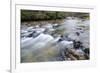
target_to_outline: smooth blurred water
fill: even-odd
[[[66,36],[72,40],[80,41],[82,42],[84,47],[87,48],[89,48],[89,20],[82,21],[82,20],[78,18],[78,19],[77,18],[73,19],[66,19],[60,24],[59,25],[59,27],[52,28],[54,24],[49,23],[49,24],[44,25],[40,27],[41,26],[35,27],[37,26],[29,26],[31,27],[26,26],[22,26],[21,31],[21,35],[23,35],[21,39],[21,62],[37,62],[52,61],[60,61],[64,60],[61,54],[61,51],[65,49],[63,48],[72,48],[73,46],[73,42],[71,41],[66,40],[59,43],[57,42],[60,38],[61,35],[65,35]],[[39,34],[35,37],[26,37],[33,32],[34,31]],[[79,34],[79,36],[75,33],[78,32]],[[57,22],[55,26],[57,26],[58,25]],[[54,36],[52,35],[56,35],[56,39]],[[57,32],[61,31],[60,32],[60,33]],[[58,31],[55,31],[56,30]]]

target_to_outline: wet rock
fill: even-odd
[[[76,49],[80,49],[78,48],[82,47],[82,43],[79,41],[75,41],[74,39],[73,43],[73,47]]]
[[[76,32],[76,35],[79,36],[81,34],[78,32]]]

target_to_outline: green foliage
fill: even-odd
[[[30,10],[21,10],[21,21],[34,21],[47,20],[53,20],[60,19],[64,19],[68,16],[73,16],[83,18],[89,18],[89,14],[87,13],[82,13],[68,12],[62,12],[58,11],[60,12],[56,11],[44,11]]]

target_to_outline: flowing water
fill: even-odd
[[[66,48],[73,48],[73,40],[82,42],[84,48],[89,48],[89,20],[85,20],[83,21],[82,19],[78,18],[73,18],[75,19],[69,18],[71,19],[58,20],[54,22],[55,21],[49,21],[33,22],[26,22],[22,23],[21,30],[21,60],[22,64],[24,62],[37,62],[54,61],[63,61],[65,60],[62,54]],[[63,41],[62,39],[63,37]]]

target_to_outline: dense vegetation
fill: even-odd
[[[21,21],[32,21],[45,20],[53,20],[60,19],[64,19],[68,16],[74,16],[82,18],[89,18],[89,14],[87,13],[81,13],[69,12],[65,12],[51,11],[39,11],[33,10],[35,11],[31,10],[21,10]]]

